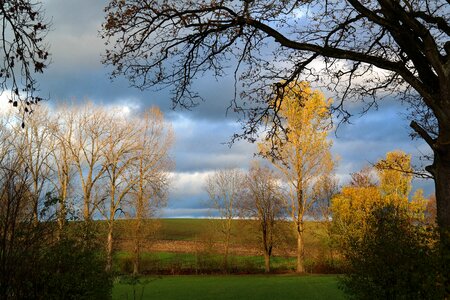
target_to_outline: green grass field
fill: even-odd
[[[216,219],[159,219],[161,223],[161,226],[157,233],[157,238],[168,240],[195,240],[204,236],[207,230],[216,227],[218,223],[223,222],[223,221]],[[311,244],[317,243],[317,236],[323,235],[324,228],[322,223],[307,221],[305,224],[305,242]],[[247,220],[233,220],[234,225],[239,233],[245,225],[242,223],[249,223],[255,221]],[[291,229],[292,224],[288,222],[285,222],[287,233],[294,233]],[[291,242],[295,243],[294,238]]]
[[[223,264],[223,256],[218,254],[212,254],[206,255],[189,253],[156,252],[150,253],[146,252],[141,254],[141,271],[145,274],[155,274],[166,273],[171,270],[176,274],[184,274],[188,273],[195,274],[203,274],[213,272],[220,272]],[[229,260],[229,265],[230,271],[237,273],[241,272],[252,273],[264,273],[264,258],[261,256],[242,256],[230,255]],[[114,257],[115,263],[115,271],[120,274],[132,273],[131,254],[127,252],[117,252]],[[271,268],[273,272],[295,271],[295,258],[291,257],[272,257],[271,262]],[[306,270],[310,266],[306,263]]]
[[[144,250],[141,254],[141,274],[169,274],[173,275],[200,274],[208,274],[221,272],[223,265],[223,256],[220,252],[220,243],[223,236],[220,232],[220,227],[222,220],[214,219],[159,219],[148,225],[158,228],[149,241],[150,245],[154,240],[163,241],[166,248],[155,251]],[[252,274],[264,272],[264,261],[262,255],[256,257],[255,251],[259,249],[258,233],[256,223],[251,220],[233,220],[232,245],[228,264],[230,273],[237,274],[247,273]],[[339,265],[331,264],[326,259],[327,251],[323,238],[326,234],[324,224],[319,222],[306,222],[305,241],[305,267],[307,273],[335,273]],[[292,272],[295,267],[295,258],[292,254],[296,248],[296,242],[290,222],[281,222],[280,240],[277,242],[271,262],[271,267],[273,272]],[[118,220],[115,226],[116,230],[115,235],[120,245],[116,246],[114,269],[118,274],[128,274],[132,271],[131,250],[131,245],[126,243],[130,236],[129,231],[129,220]],[[99,222],[100,232],[107,229],[103,223]],[[175,244],[179,241],[186,242],[185,244]],[[250,253],[242,252],[242,250],[250,250]],[[192,242],[200,244],[190,244]]]
[[[336,276],[313,275],[309,276],[275,275],[268,276],[260,275],[254,276],[244,275],[236,275],[232,276],[177,276],[149,277],[143,280],[147,283],[134,285],[119,282],[114,285],[113,294],[113,299],[162,299],[166,300],[177,299],[189,300],[190,299],[201,300],[212,299],[210,300],[263,299],[270,299],[274,300],[279,299],[300,299],[304,300],[313,299],[345,299],[343,292],[339,290]]]

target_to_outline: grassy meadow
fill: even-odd
[[[268,276],[260,275],[243,275],[213,276],[173,276],[151,277],[142,278],[140,283],[134,283],[123,281],[114,283],[113,294],[113,299],[159,299],[169,300],[173,299],[196,300],[210,300],[259,299],[301,299],[305,300],[314,299],[345,299],[343,292],[338,287],[336,276],[324,275],[297,276],[287,275],[272,275]]]
[[[141,273],[149,275],[180,275],[219,274],[223,273],[223,237],[220,233],[221,220],[213,219],[160,219],[149,222],[147,226],[152,229],[142,245],[141,262]],[[233,231],[228,262],[228,273],[237,274],[256,274],[264,272],[264,261],[258,241],[258,232],[255,227],[256,223],[250,220],[233,220]],[[307,222],[305,236],[305,265],[307,273],[335,273],[334,268],[326,267],[329,252],[324,224],[319,222]],[[295,259],[296,242],[290,222],[282,222],[280,226],[279,238],[273,251],[273,255],[271,259],[271,272],[276,273],[289,273],[295,270]],[[132,246],[128,232],[130,220],[118,220],[116,226],[116,236],[114,263],[114,270],[119,274],[130,274],[132,270]],[[104,227],[104,223],[100,222],[100,228]]]

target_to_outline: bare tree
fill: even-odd
[[[242,195],[244,178],[244,174],[238,169],[224,169],[222,170],[218,170],[214,173],[208,176],[206,182],[206,190],[209,196],[210,203],[217,212],[221,220],[220,225],[220,233],[223,234],[224,251],[223,264],[224,271],[228,272],[228,259],[232,233],[232,225],[233,219],[239,216],[237,203]]]
[[[73,127],[73,133],[71,139],[68,140],[68,147],[71,154],[71,158],[76,169],[81,186],[83,201],[83,216],[85,221],[91,220],[93,211],[98,204],[94,202],[93,193],[96,182],[105,175],[106,169],[104,152],[108,139],[108,132],[112,120],[109,118],[106,110],[99,107],[95,107],[92,103],[88,103],[83,106],[85,107],[71,108],[76,110],[72,120],[75,123],[68,125]]]
[[[72,160],[72,156],[70,148],[71,141],[74,133],[74,125],[75,112],[66,106],[59,106],[50,125],[50,129],[52,133],[55,146],[52,152],[52,160],[55,166],[56,172],[53,181],[57,193],[58,201],[58,214],[57,214],[59,229],[62,230],[66,222],[68,207],[68,202],[70,195],[71,187],[74,176],[74,166]]]
[[[108,225],[107,244],[107,264],[106,268],[109,272],[112,266],[113,240],[114,226],[116,215],[121,208],[122,203],[132,188],[136,180],[128,180],[127,177],[131,175],[129,171],[137,159],[138,143],[139,136],[137,128],[128,123],[125,118],[118,115],[117,113],[111,112],[108,120],[112,121],[107,136],[103,154],[105,158],[103,162],[107,177],[105,187],[109,204],[108,208],[109,212],[106,216]]]
[[[31,182],[30,189],[35,221],[36,225],[38,222],[39,205],[42,204],[46,194],[51,192],[50,187],[50,182],[53,171],[52,166],[51,157],[54,150],[54,145],[50,128],[50,113],[46,107],[40,105],[28,119],[27,125],[24,129],[16,127],[15,132],[22,140],[21,146],[23,147],[23,151],[18,151],[18,154],[24,156],[22,157],[30,176]]]
[[[335,245],[333,236],[334,234],[332,219],[331,203],[333,198],[340,190],[339,185],[339,181],[333,173],[328,173],[321,176],[318,181],[314,185],[313,190],[312,197],[314,197],[314,204],[312,208],[312,214],[317,221],[324,225],[324,233],[318,232],[318,235],[325,239],[325,245],[327,246],[329,255],[329,259],[334,260],[334,251]]]
[[[135,122],[139,125],[139,144],[135,163],[133,168],[127,173],[131,175],[133,187],[131,198],[132,207],[130,215],[134,217],[133,232],[133,274],[139,274],[140,270],[140,256],[142,243],[149,233],[149,228],[144,225],[149,225],[150,219],[155,216],[158,209],[166,203],[169,184],[169,171],[172,170],[174,163],[170,157],[170,150],[174,141],[174,136],[171,126],[164,119],[162,112],[158,108],[154,107],[144,113],[143,117]],[[151,229],[155,229],[152,225]],[[154,232],[150,229],[150,233]]]
[[[376,179],[374,177],[375,173],[372,167],[366,166],[359,171],[350,174],[351,178],[349,185],[353,187],[373,187],[377,185]]]
[[[112,0],[106,8],[106,20],[103,27],[103,34],[112,44],[103,61],[114,66],[112,76],[125,75],[139,88],[174,84],[174,105],[195,106],[197,94],[191,88],[194,80],[209,71],[218,76],[223,75],[231,60],[236,62],[234,72],[236,79],[242,82],[241,99],[251,104],[243,107],[235,100],[236,109],[242,108],[246,113],[243,133],[235,137],[246,137],[253,141],[259,125],[269,119],[275,123],[270,133],[275,135],[283,122],[277,116],[280,102],[268,102],[266,99],[281,98],[291,82],[303,79],[327,86],[339,97],[335,107],[345,121],[351,116],[346,104],[347,99],[364,103],[362,112],[377,105],[380,98],[390,97],[409,105],[413,113],[411,127],[430,147],[434,155],[434,162],[426,169],[434,176],[437,205],[437,217],[444,252],[450,252],[450,43],[450,3],[445,0],[392,0],[269,1],[265,0],[245,1],[162,1]],[[450,262],[446,259],[446,277],[450,282]]]
[[[245,192],[239,202],[239,209],[244,217],[256,220],[258,227],[259,242],[264,255],[265,265],[265,273],[270,272],[270,259],[274,248],[280,240],[279,234],[282,234],[278,228],[281,222],[285,219],[286,209],[279,180],[275,174],[269,168],[260,166],[258,162],[254,162],[245,178]]]
[[[10,103],[15,107],[20,106],[22,113],[27,113],[32,111],[31,104],[36,104],[42,99],[35,95],[37,87],[37,83],[35,79],[35,73],[42,73],[44,69],[49,63],[49,57],[48,46],[43,42],[49,28],[49,24],[45,19],[43,10],[39,1],[26,0],[9,0],[7,1],[0,1],[0,17],[2,29],[0,32],[0,41],[1,45],[0,58],[0,94],[7,90],[11,91],[8,97]]]

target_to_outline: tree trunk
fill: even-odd
[[[227,234],[225,244],[225,251],[223,260],[223,264],[224,272],[227,273],[228,273],[228,259],[229,249],[229,245],[230,237],[228,232]]]
[[[297,239],[297,265],[296,272],[299,273],[303,273],[305,272],[304,267],[304,247],[303,230],[304,232],[303,224],[302,222],[298,222],[296,227]]]
[[[140,247],[138,239],[137,241],[136,239],[133,251],[133,275],[135,276],[139,274],[140,270]]]
[[[446,288],[446,296],[450,295],[450,144],[443,144],[438,151],[434,151],[434,163],[432,169],[434,175],[436,196],[437,214],[437,221],[439,228],[441,243],[441,260],[443,268],[444,281],[444,285]]]
[[[264,253],[265,267],[265,273],[269,273],[270,271],[270,255],[266,252]]]
[[[90,221],[91,218],[90,213],[90,195],[88,196],[85,195],[83,209],[83,213],[84,221]]]
[[[58,228],[57,235],[57,239],[60,240],[62,236],[63,232],[66,222],[67,208],[66,210],[65,200],[61,199],[59,199],[59,205],[57,217]]]
[[[136,223],[134,240],[133,257],[133,275],[138,275],[140,271],[140,245],[142,233],[141,234],[141,229],[142,223],[141,225],[142,220],[141,219],[142,217],[140,213],[138,213],[138,215],[136,219]],[[139,212],[143,211],[141,206],[139,211]]]
[[[113,222],[109,222],[108,226],[107,245],[107,254],[106,271],[111,271],[112,267],[112,262],[113,244]]]

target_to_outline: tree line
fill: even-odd
[[[19,296],[9,289],[11,281],[6,278],[20,275],[13,269],[20,261],[9,256],[26,244],[36,244],[37,251],[61,244],[77,225],[67,224],[70,219],[83,226],[84,235],[75,239],[87,247],[90,240],[98,244],[95,240],[94,219],[105,219],[107,224],[107,238],[105,248],[94,250],[106,254],[106,260],[102,267],[107,273],[111,270],[114,240],[114,223],[118,217],[127,217],[134,220],[130,230],[133,236],[135,273],[139,272],[139,262],[140,246],[147,230],[143,225],[144,220],[155,216],[156,210],[166,204],[169,174],[174,165],[169,153],[174,140],[173,131],[158,108],[151,108],[140,115],[132,116],[126,115],[122,109],[101,107],[89,102],[82,105],[67,105],[52,109],[41,106],[33,112],[24,128],[14,112],[2,115],[0,127],[0,168],[3,172],[0,202],[0,227],[2,240],[0,254],[6,270],[2,270],[5,275],[1,284],[4,289],[2,295],[6,298]],[[38,229],[49,233],[44,235],[24,234],[23,230],[38,233]],[[28,269],[33,269],[31,261]]]

